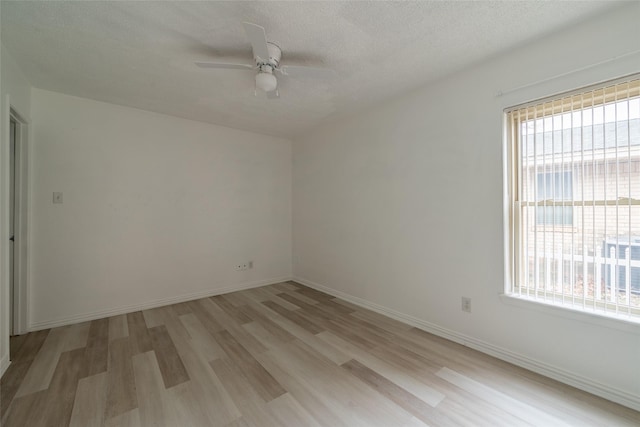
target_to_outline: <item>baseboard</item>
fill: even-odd
[[[594,381],[579,375],[517,353],[472,337],[388,308],[300,277],[294,277],[293,280],[299,283],[342,299],[349,302],[387,316],[430,333],[469,347],[497,358],[590,393],[630,408],[640,411],[640,397]]]
[[[8,351],[7,353],[3,355],[0,359],[0,378],[2,377],[8,368],[10,364],[10,359]]]
[[[206,290],[172,297],[153,300],[142,303],[130,305],[87,313],[56,319],[31,323],[28,329],[29,332],[72,324],[139,311],[187,301],[218,295],[264,286],[291,280],[290,276],[286,277],[276,278],[243,283],[220,288]]]

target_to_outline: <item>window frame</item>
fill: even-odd
[[[531,303],[540,308],[571,317],[577,316],[583,320],[594,319],[598,322],[610,321],[617,325],[619,320],[630,326],[640,324],[640,308],[631,308],[629,314],[621,315],[605,310],[600,311],[562,303],[557,303],[555,295],[561,297],[563,293],[554,291],[554,296],[551,301],[545,298],[529,297],[515,291],[519,282],[524,280],[520,259],[523,246],[521,219],[523,199],[519,193],[522,187],[520,183],[522,168],[521,144],[519,127],[530,115],[525,116],[525,120],[511,113],[524,109],[542,109],[543,115],[534,116],[534,120],[566,112],[598,107],[616,101],[620,89],[608,93],[606,89],[623,83],[634,82],[632,99],[635,98],[640,74],[633,74],[622,77],[587,86],[504,108],[503,113],[503,135],[505,162],[505,182],[504,186],[506,206],[505,213],[505,283],[502,297],[503,301],[520,306],[523,304],[527,306]],[[599,200],[564,200],[551,202],[551,206],[572,207],[607,206],[618,205],[621,200],[610,200],[610,196]],[[590,92],[601,92],[586,103],[582,103],[577,109],[574,97]],[[536,202],[526,201],[527,205],[549,206],[544,200],[542,205],[534,191]],[[575,222],[572,218],[572,224],[547,224],[547,226],[572,228]],[[640,199],[627,199],[630,206],[640,205]],[[575,191],[575,177],[572,172],[572,195]],[[566,171],[552,169],[550,173]],[[594,307],[598,307],[598,302],[594,299]],[[534,180],[538,179],[534,168]],[[543,225],[534,220],[536,226]],[[605,144],[603,153],[607,149]],[[606,307],[606,300],[602,305]]]

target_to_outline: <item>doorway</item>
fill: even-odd
[[[27,123],[13,108],[9,108],[9,190],[8,194],[9,214],[8,270],[9,276],[9,335],[12,336],[25,333],[27,329],[27,239],[28,163],[27,159],[28,155],[27,137],[28,127]]]
[[[10,294],[9,298],[10,316],[10,335],[13,336],[16,332],[15,318],[16,310],[16,295],[18,294],[15,277],[15,262],[16,258],[15,253],[15,221],[16,205],[15,201],[16,189],[16,178],[15,174],[16,170],[16,153],[17,141],[18,123],[12,114],[10,117],[10,138],[9,143],[10,147],[9,160],[10,164],[9,193],[9,233],[10,237],[9,248],[9,284]]]

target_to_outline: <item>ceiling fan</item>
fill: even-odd
[[[282,54],[281,49],[275,44],[267,41],[266,36],[265,29],[261,26],[243,21],[244,28],[253,50],[254,64],[223,63],[213,62],[194,62],[197,66],[202,68],[223,69],[236,69],[253,71],[257,71],[255,78],[256,88],[264,91],[269,99],[279,98],[278,82],[275,72],[283,76],[298,77],[321,78],[328,78],[334,75],[333,70],[316,67],[289,65],[280,65]]]

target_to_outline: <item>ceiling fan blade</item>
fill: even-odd
[[[293,77],[308,78],[316,78],[325,79],[335,77],[336,74],[335,71],[330,69],[317,67],[299,66],[282,66],[276,70],[279,71],[284,75]]]
[[[265,30],[264,28],[258,25],[246,22],[243,22],[244,28],[248,38],[252,46],[253,50],[254,57],[261,61],[269,61],[269,55]]]
[[[256,68],[254,65],[244,64],[224,63],[206,62],[195,62],[196,65],[201,68],[222,69],[234,69],[253,70]]]
[[[277,89],[270,92],[266,92],[266,95],[268,99],[275,99],[279,98],[279,92]]]

